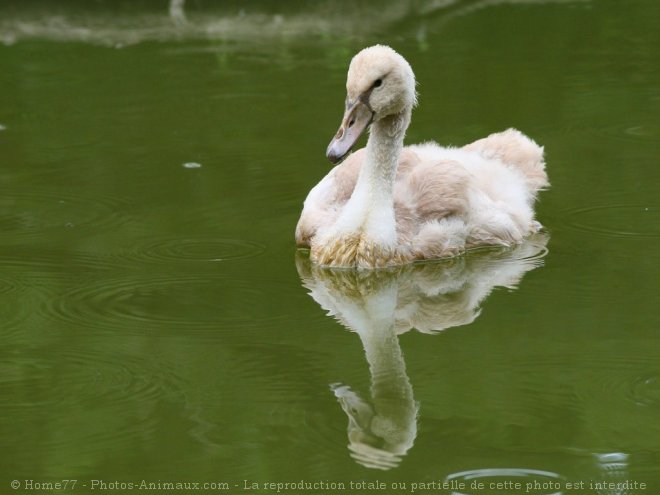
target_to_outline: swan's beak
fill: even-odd
[[[325,154],[332,164],[336,164],[343,160],[348,154],[366,128],[371,124],[374,113],[367,103],[363,102],[361,98],[354,103],[349,105],[345,113],[340,127],[335,136],[328,146]]]

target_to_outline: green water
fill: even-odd
[[[290,489],[279,493],[410,493],[414,483],[428,483],[414,493],[519,494],[527,483],[547,484],[527,493],[660,494],[660,362],[659,327],[660,231],[660,4],[656,0],[533,2],[371,2],[357,7],[348,2],[190,4],[182,15],[168,17],[166,2],[15,2],[0,4],[0,442],[0,493],[20,493],[36,483],[78,479],[76,488],[54,492],[100,493],[103,483],[214,482],[234,493],[275,494],[263,482],[336,482],[346,487]],[[406,140],[460,145],[513,125],[544,145],[552,187],[541,195],[537,212],[548,233],[512,251],[474,253],[458,259],[370,277],[317,271],[295,250],[293,232],[306,192],[330,169],[323,155],[343,113],[345,72],[352,53],[376,41],[390,44],[410,60],[419,82],[420,102]],[[646,488],[626,490],[590,483],[646,483]],[[465,482],[462,489],[433,489],[433,482]],[[350,487],[361,481],[384,483],[385,489]],[[523,483],[523,488],[497,489],[498,482]],[[136,493],[119,484],[112,493]]]

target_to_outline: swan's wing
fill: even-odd
[[[547,183],[542,148],[516,130],[509,130],[489,137],[462,148],[446,148],[430,143],[408,147],[419,157],[417,165],[412,167],[406,180],[398,181],[395,199],[404,213],[397,222],[401,229],[400,241],[408,240],[415,257],[422,259],[445,257],[458,254],[468,248],[480,245],[509,245],[519,242],[524,236],[537,228],[533,218],[533,205],[538,189]]]
[[[492,134],[485,138],[476,141],[463,147],[464,150],[476,152],[487,159],[496,159],[521,171],[525,177],[530,192],[533,198],[539,190],[549,185],[548,178],[545,170],[544,149],[524,134],[512,128],[505,131]]]
[[[463,240],[466,235],[464,217],[469,205],[468,191],[470,174],[462,164],[456,160],[451,151],[432,143],[408,147],[402,155],[402,162],[408,166],[401,167],[395,186],[395,212],[400,243],[411,245],[416,257],[423,258],[434,258],[446,256],[454,251],[459,252],[463,247]],[[459,244],[454,245],[456,240],[460,240]]]
[[[351,196],[354,189],[364,156],[365,150],[361,149],[352,154],[343,162],[332,169],[309,193],[304,203],[304,207],[296,229],[296,242],[298,247],[309,247],[312,239],[321,228],[332,225],[337,218],[341,210]]]
[[[395,186],[395,203],[400,207],[408,209],[408,214],[413,216],[417,224],[441,219],[460,212],[466,208],[467,196],[466,192],[469,176],[465,168],[458,162],[442,153],[444,149],[439,147],[436,155],[419,153],[420,147],[416,146],[407,149],[402,152],[399,170]]]

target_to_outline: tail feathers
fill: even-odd
[[[550,186],[545,168],[544,152],[542,147],[518,130],[512,128],[505,131],[493,134],[465,146],[464,149],[476,152],[488,159],[497,159],[520,170],[526,178],[528,186],[534,195],[541,189]]]

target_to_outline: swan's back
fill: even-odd
[[[468,248],[480,245],[508,245],[519,242],[529,233],[537,230],[538,224],[534,222],[532,206],[539,190],[548,185],[543,158],[543,149],[523,134],[513,129],[489,136],[461,148],[444,148],[433,142],[405,147],[400,154],[394,190],[394,207],[399,248],[412,259],[431,259],[457,254]],[[296,240],[299,247],[310,247],[315,237],[334,224],[353,192],[365,157],[365,148],[350,155],[343,163],[334,168],[308,195],[296,232]]]

